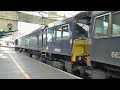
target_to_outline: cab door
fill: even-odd
[[[42,49],[45,50],[46,50],[47,44],[47,29],[44,29],[42,32]]]
[[[96,15],[94,19],[93,17],[94,23],[92,26],[93,27],[91,31],[90,29],[91,36],[90,37],[91,41],[90,48],[90,57],[91,61],[95,62],[99,62],[101,63],[113,65],[118,66],[120,66],[120,11],[115,11],[117,12],[111,12],[97,16]]]
[[[90,35],[91,33],[90,40],[91,38],[90,42],[91,40],[90,49],[90,53],[91,61],[97,62],[106,63],[111,60],[107,58],[110,57],[110,53],[112,48],[110,49],[111,44],[110,43],[110,38],[111,40],[110,35],[110,25],[111,25],[109,21],[111,17],[110,18],[110,13],[107,13],[102,15],[97,16],[94,18],[92,19],[94,20],[93,23],[92,30],[90,30]]]

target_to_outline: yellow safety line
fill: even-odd
[[[17,63],[13,57],[9,54],[12,59],[17,66],[25,77],[27,79],[32,79],[30,77],[21,66]]]

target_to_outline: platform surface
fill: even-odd
[[[14,49],[5,47],[0,47],[0,79],[83,79],[81,78],[76,76],[63,71],[55,68],[51,66],[45,64],[41,62],[27,56],[21,53],[14,51]]]

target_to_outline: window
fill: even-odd
[[[77,24],[75,24],[76,37],[76,38],[81,39],[87,39],[88,37],[88,32],[80,26]]]
[[[109,22],[108,24],[109,20],[109,16],[107,15],[105,16],[99,17],[95,19],[94,33],[95,38],[96,37],[103,36],[107,36],[108,34],[108,26]]]
[[[25,41],[27,46],[28,44],[29,46],[29,37],[27,35]]]
[[[113,14],[112,21],[112,35],[120,35],[120,20],[119,16],[120,18],[120,13],[115,13],[117,14]]]
[[[62,38],[65,39],[69,39],[70,36],[69,31],[68,25],[64,25],[66,26],[62,26]]]
[[[42,40],[42,30],[39,35],[39,40]]]
[[[48,29],[44,29],[43,32],[43,40],[46,40],[47,30]]]
[[[60,40],[61,38],[61,33],[62,29],[61,26],[57,26],[59,27],[56,27],[55,31],[56,29],[56,40]]]
[[[37,42],[37,37],[35,35],[33,38],[33,44],[35,44],[36,46]]]
[[[33,41],[32,43],[33,39],[32,41],[32,36],[30,36],[30,45],[32,45]]]
[[[25,46],[25,36],[21,38],[21,45],[24,46]]]
[[[52,37],[56,36],[55,35],[54,30],[53,28],[48,28],[47,33],[47,39],[48,37],[47,41],[50,42],[52,41]]]

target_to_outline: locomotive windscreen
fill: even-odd
[[[84,29],[84,28],[77,24],[75,24],[75,28],[76,34],[78,39],[88,39],[88,31]],[[84,26],[84,25],[83,24],[83,26]]]

